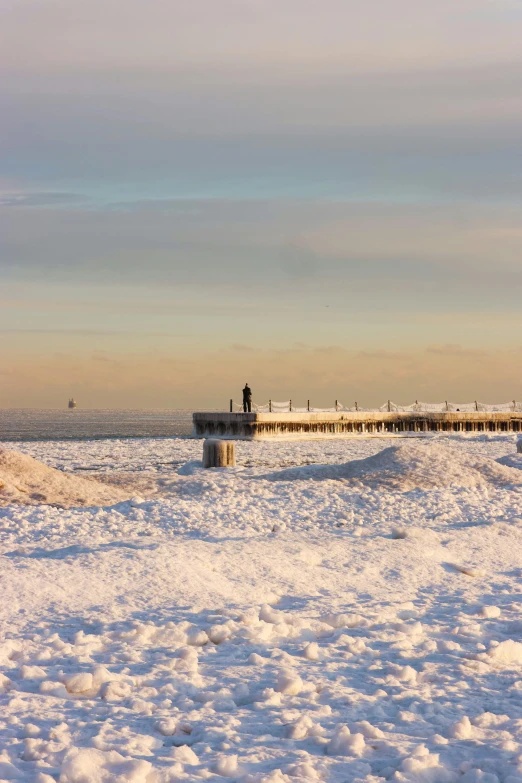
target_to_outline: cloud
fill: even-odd
[[[235,352],[244,354],[245,353],[251,353],[255,350],[252,346],[241,344],[236,343],[231,346],[231,350]]]
[[[447,344],[443,345],[434,345],[426,347],[426,352],[432,354],[441,355],[462,356],[469,355],[469,349],[464,349],[461,345],[457,344]],[[473,350],[472,353],[476,354],[477,350]]]
[[[406,357],[404,353],[385,351],[387,350],[375,350],[373,351],[361,351],[356,355],[356,359],[368,360],[369,361],[380,360],[384,360],[393,362],[398,360],[402,360]]]
[[[46,210],[18,210],[0,216],[0,280],[23,283],[26,291],[34,281],[55,285],[57,291],[65,285],[84,285],[83,291],[91,290],[92,311],[105,308],[109,288],[115,312],[131,307],[138,311],[162,312],[207,307],[217,313],[257,311],[277,309],[283,303],[290,309],[299,309],[305,300],[322,309],[321,318],[336,318],[348,299],[351,310],[377,306],[387,311],[399,305],[404,312],[418,307],[419,299],[410,299],[406,294],[422,296],[423,310],[490,309],[514,307],[522,288],[520,207],[439,204],[436,209],[424,204],[347,203],[278,201],[241,201],[217,200],[193,202],[194,215],[187,216],[174,205],[156,211]],[[78,308],[85,308],[86,295],[75,291],[74,300]],[[289,245],[289,234],[299,239]],[[130,289],[124,298],[120,294],[123,288]]]
[[[315,278],[321,271],[321,260],[311,248],[303,244],[296,243],[282,247],[279,252],[281,267],[285,274],[293,280],[299,280]]]
[[[81,337],[114,336],[132,336],[141,333],[123,330],[95,329],[55,328],[57,329],[39,328],[0,328],[0,333],[8,334],[31,335],[51,335]],[[171,336],[160,333],[149,333],[149,337],[156,337]]]
[[[11,207],[63,207],[68,205],[72,205],[76,207],[81,204],[85,204],[86,199],[78,194],[71,193],[47,192],[37,193],[39,192],[24,192],[12,193],[0,191],[0,208]]]
[[[458,360],[462,363],[467,362],[481,368],[492,360],[492,352],[485,349],[468,346],[464,347],[458,344],[453,344],[449,344],[428,346],[425,353],[442,357],[454,358]]]
[[[381,69],[404,63],[454,61],[461,59],[483,59],[485,50],[507,58],[520,52],[513,0],[457,0],[434,3],[430,0],[398,0],[392,5],[386,0],[368,0],[362,9],[358,0],[324,0],[320,5],[312,0],[248,2],[241,0],[203,0],[159,2],[145,6],[138,0],[92,0],[88,3],[55,0],[48,2],[4,0],[4,38],[1,48],[5,64],[26,68],[44,63],[47,70],[63,68],[88,70],[100,67],[138,72],[144,69],[170,71],[184,67],[267,67],[270,63],[277,69],[293,67],[338,68],[368,65]]]
[[[109,356],[105,352],[96,351],[91,354],[90,359],[92,362],[110,366],[112,368],[120,370],[125,368],[125,363],[113,357]]]

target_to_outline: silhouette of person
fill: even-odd
[[[246,382],[243,392],[243,412],[251,412],[252,392],[250,388]]]

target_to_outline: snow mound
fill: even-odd
[[[509,454],[505,456],[498,459],[499,464],[517,469],[522,471],[522,453],[516,453],[512,454]]]
[[[281,471],[265,477],[272,480],[342,480],[357,481],[370,487],[400,490],[445,488],[450,486],[473,487],[489,484],[509,485],[522,483],[522,476],[520,470],[502,464],[490,458],[470,453],[448,442],[430,442],[408,441],[401,445],[387,448],[373,456],[339,465],[310,465]]]
[[[0,507],[11,504],[26,505],[51,504],[63,507],[82,506],[98,506],[109,505],[127,499],[133,495],[132,491],[127,492],[121,488],[105,484],[89,478],[81,478],[49,467],[27,455],[11,450],[0,448]]]

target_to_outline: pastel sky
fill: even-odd
[[[522,0],[126,0],[0,0],[0,407],[63,407],[71,393],[83,407],[221,407],[249,380],[258,403],[270,398],[330,406],[334,399],[375,406],[390,398],[405,404],[417,399],[497,402],[522,397]]]

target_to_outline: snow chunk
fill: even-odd
[[[396,772],[391,779],[395,783],[454,783],[458,778],[457,774],[441,765],[438,754],[431,754],[422,744],[411,756],[403,760],[399,771]]]
[[[397,679],[402,682],[407,683],[417,683],[418,673],[414,668],[409,665],[407,665],[399,668],[396,674]]]
[[[522,643],[509,639],[500,643],[488,651],[489,656],[496,664],[507,666],[517,664],[522,664]]]
[[[241,778],[241,783],[291,783],[291,778],[282,772],[281,769],[276,769],[269,773],[249,774]]]
[[[40,726],[39,728],[36,724],[28,723],[24,726],[24,736],[29,737],[35,737],[40,735],[41,731]]]
[[[128,682],[120,681],[110,681],[112,682],[105,683],[102,692],[102,698],[106,701],[112,702],[113,701],[120,701],[129,697],[132,691],[132,687]]]
[[[0,693],[5,692],[11,689],[12,687],[12,682],[7,676],[0,672]]]
[[[284,622],[287,619],[285,613],[279,610],[274,609],[267,604],[263,604],[259,613],[259,618],[260,620],[270,624],[276,624]]]
[[[300,693],[304,686],[302,679],[297,673],[291,670],[282,670],[278,675],[275,690],[280,693],[288,695],[297,695]]]
[[[247,661],[250,665],[255,665],[257,666],[264,665],[268,662],[266,661],[268,660],[256,653],[251,653],[248,658]]]
[[[322,621],[336,629],[343,628],[353,628],[361,625],[365,625],[366,623],[365,619],[361,616],[356,614],[331,614],[323,617]]]
[[[45,671],[41,667],[37,666],[23,665],[20,670],[20,674],[23,679],[45,679],[47,675]]]
[[[217,774],[225,777],[229,777],[235,774],[238,770],[238,755],[224,755],[217,758],[213,766],[213,771]]]
[[[156,726],[157,731],[164,736],[172,736],[175,734],[177,727],[177,721],[172,718],[168,718],[159,721]]]
[[[93,688],[93,676],[91,673],[83,672],[65,678],[64,683],[68,692],[72,694],[78,694],[89,691]]]
[[[301,781],[311,781],[320,780],[320,775],[310,762],[303,761],[289,766],[286,771],[289,776],[297,778]]]
[[[175,660],[173,659],[172,664],[176,670],[191,673],[197,673],[198,669],[198,655],[197,650],[192,647],[182,647],[177,651]]]
[[[482,617],[487,618],[497,618],[500,616],[501,612],[500,608],[496,606],[483,606],[480,613]]]
[[[218,645],[224,642],[230,638],[231,634],[230,628],[225,625],[214,625],[209,629],[207,633],[210,640],[214,644]]]
[[[0,752],[0,774],[2,781],[8,781],[24,779],[25,775],[12,764],[6,749],[5,749]]]
[[[319,645],[315,642],[311,642],[307,644],[303,651],[303,655],[307,660],[316,661],[320,659],[320,650]]]
[[[435,734],[431,737],[431,741],[436,745],[447,745],[448,743],[448,739],[439,734]]]
[[[467,716],[463,716],[460,720],[454,723],[450,728],[448,734],[449,737],[459,740],[465,740],[470,739],[473,735],[473,728],[469,719]]]
[[[314,724],[312,720],[309,716],[303,715],[296,722],[288,726],[286,732],[287,738],[299,740],[312,736],[320,736],[325,732],[320,724]]]
[[[153,767],[150,762],[143,760],[127,759],[114,750],[106,752],[91,748],[71,748],[65,757],[61,770],[60,783],[104,783],[113,780],[124,780],[128,783],[147,783],[147,779]]]
[[[367,721],[363,720],[355,724],[355,728],[367,739],[384,739],[384,733],[378,728],[374,726]]]
[[[459,783],[499,783],[499,779],[495,774],[484,772],[478,768],[469,770],[460,778]],[[505,783],[510,783],[510,775],[505,779]],[[520,780],[520,778],[515,778],[511,780]]]
[[[200,763],[199,759],[195,752],[187,745],[181,745],[181,746],[173,748],[171,754],[174,759],[179,762],[183,764],[194,766]]]
[[[202,630],[195,630],[187,635],[187,641],[189,645],[198,646],[203,646],[207,644],[209,640],[209,638],[206,632]]]
[[[509,723],[510,719],[508,715],[496,714],[488,712],[483,712],[475,717],[472,721],[472,724],[481,728],[496,728]]]
[[[345,725],[338,727],[328,745],[327,749],[328,755],[355,756],[361,756],[364,752],[366,746],[364,737],[362,733],[351,734],[350,729]]]
[[[199,470],[203,470],[203,462],[200,460],[191,460],[186,463],[178,469],[177,474],[183,476],[191,476]]]

